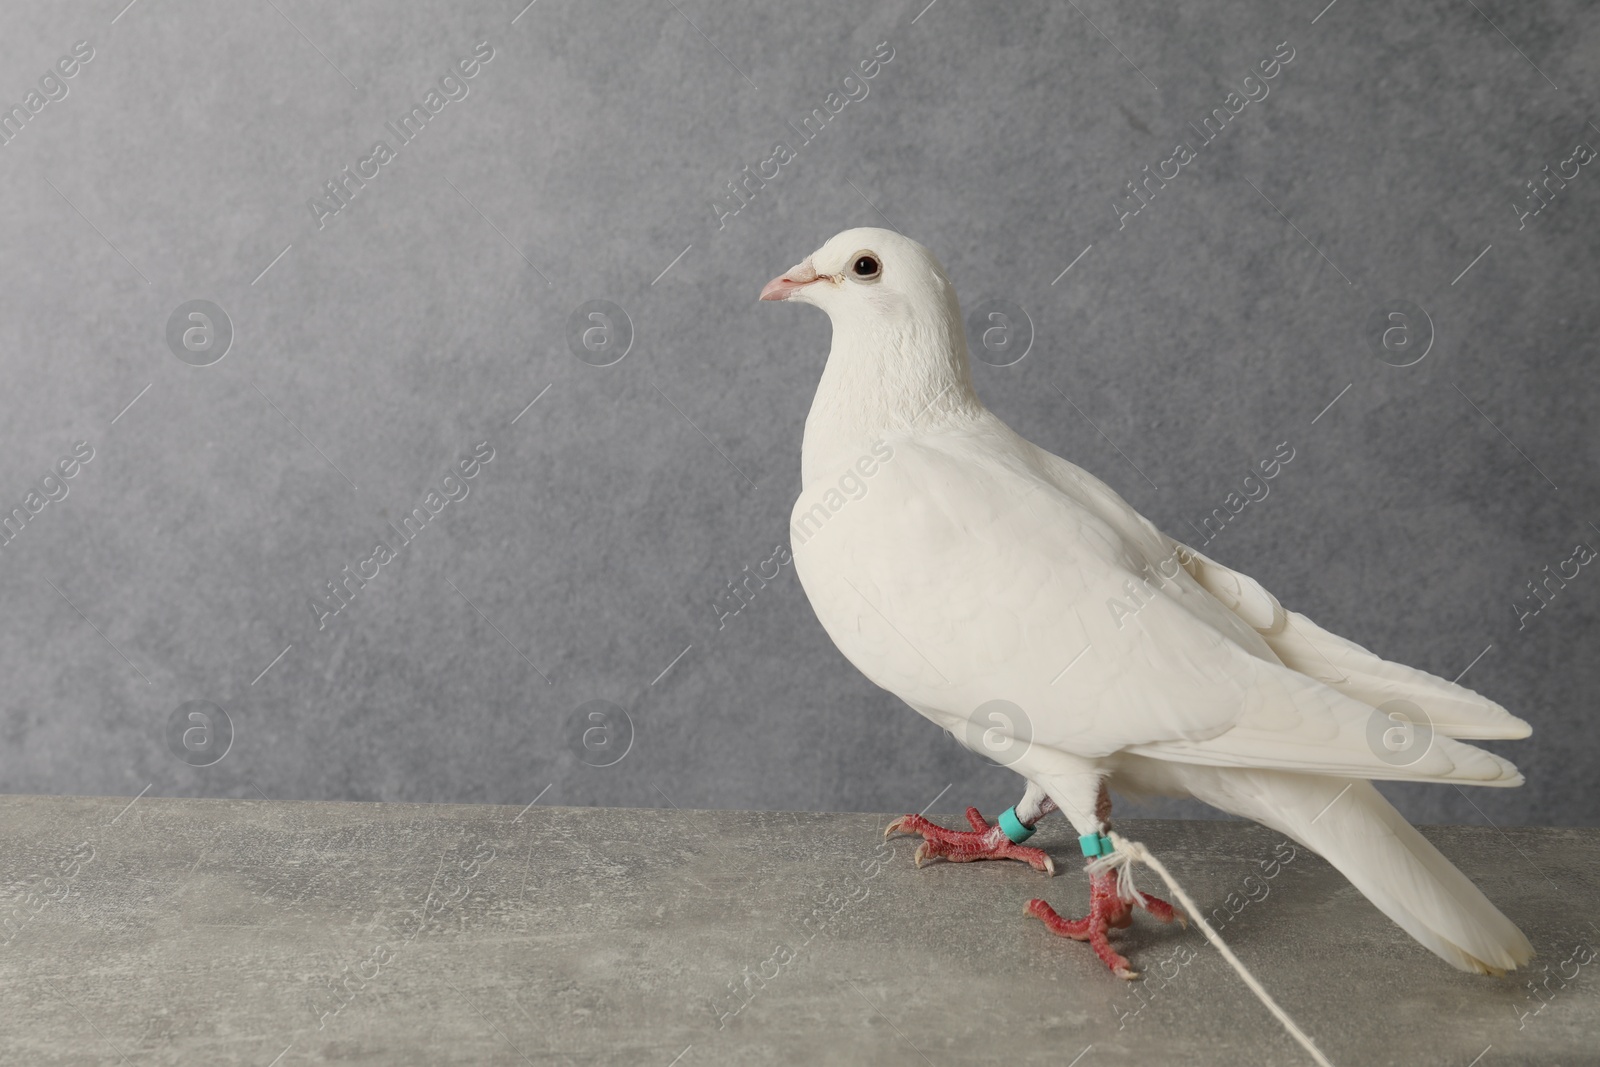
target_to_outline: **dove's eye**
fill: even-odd
[[[864,280],[872,280],[877,278],[881,272],[881,265],[877,257],[870,253],[861,253],[855,258],[851,268],[852,273],[857,277]]]

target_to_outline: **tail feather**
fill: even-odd
[[[1520,739],[1529,736],[1532,727],[1500,705],[1466,687],[1403,664],[1388,661],[1352,641],[1329,632],[1305,616],[1287,609],[1255,580],[1182,545],[1188,554],[1186,566],[1195,580],[1260,634],[1282,664],[1376,708],[1394,700],[1414,703],[1428,716],[1431,728],[1443,736],[1464,739]]]
[[[1215,780],[1214,796],[1195,795],[1221,808],[1253,819],[1283,833],[1323,856],[1375,905],[1417,941],[1460,970],[1497,975],[1528,963],[1535,951],[1525,936],[1367,781],[1269,771],[1230,771]]]
[[[1444,736],[1462,739],[1523,739],[1531,734],[1531,726],[1498,704],[1465,687],[1403,664],[1387,661],[1355,643],[1327,631],[1299,613],[1286,611],[1287,623],[1280,633],[1266,636],[1269,645],[1284,664],[1376,707],[1398,700],[1414,703],[1429,716],[1431,728]]]

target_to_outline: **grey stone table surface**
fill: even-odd
[[[1056,938],[1022,912],[1029,897],[1044,896],[1065,914],[1082,910],[1087,891],[1068,824],[1049,819],[1036,838],[1058,861],[1055,879],[1015,863],[913,865],[914,837],[880,841],[888,815],[832,814],[15,796],[0,798],[4,930],[0,934],[0,1062],[8,1064],[634,1064],[679,1067],[707,1064],[1300,1064],[1309,1062],[1199,932],[1140,921],[1114,937],[1146,977],[1132,984],[1114,979],[1084,945]],[[1318,858],[1249,823],[1125,821],[1118,829],[1146,843],[1208,912],[1231,947],[1337,1065],[1600,1064],[1599,830],[1437,826],[1426,834],[1526,931],[1540,953],[1532,971],[1500,980],[1459,974],[1413,943]]]

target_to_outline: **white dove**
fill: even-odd
[[[926,248],[890,230],[845,230],[763,289],[759,299],[811,303],[832,319],[832,347],[805,425],[801,494],[792,512],[793,563],[818,618],[843,655],[867,676],[980,754],[996,756],[1027,780],[1023,799],[992,826],[968,808],[972,831],[953,831],[908,814],[887,829],[923,835],[916,859],[1019,859],[1054,873],[1043,851],[1019,846],[1040,818],[1058,808],[1071,821],[1091,862],[1091,911],[1083,920],[1063,920],[1041,899],[1027,906],[1056,933],[1088,942],[1121,978],[1137,974],[1107,941],[1107,928],[1128,926],[1133,902],[1163,921],[1184,918],[1164,901],[1133,891],[1108,839],[1111,785],[1128,794],[1189,796],[1270,827],[1322,855],[1404,931],[1457,968],[1486,974],[1514,969],[1534,955],[1529,940],[1379,794],[1370,779],[1515,786],[1524,779],[1510,762],[1458,739],[1515,739],[1531,733],[1528,724],[1471,690],[1377,656],[1286,609],[1259,584],[1163,534],[1099,479],[1022,438],[982,405],[973,388],[958,301],[943,268]]]

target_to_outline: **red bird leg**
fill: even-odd
[[[1112,948],[1108,936],[1109,929],[1128,927],[1132,920],[1132,905],[1121,896],[1117,872],[1091,873],[1091,907],[1089,915],[1081,919],[1064,919],[1043,899],[1029,900],[1024,912],[1043,921],[1050,930],[1060,936],[1088,942],[1102,961],[1120,978],[1131,980],[1139,977],[1139,972],[1133,970],[1128,960]],[[1132,903],[1140,905],[1161,922],[1169,923],[1175,920],[1186,926],[1186,916],[1165,901],[1140,891]]]
[[[919,815],[907,815],[894,820],[885,830],[885,838],[895,833],[915,833],[925,838],[914,854],[917,867],[921,866],[925,858],[936,857],[955,862],[997,859],[1011,859],[1025,862],[1037,870],[1054,875],[1053,861],[1042,849],[1014,844],[1000,824],[990,825],[975,807],[968,807],[966,816],[973,829],[968,831],[946,829]],[[1055,807],[1047,799],[1039,817]]]

